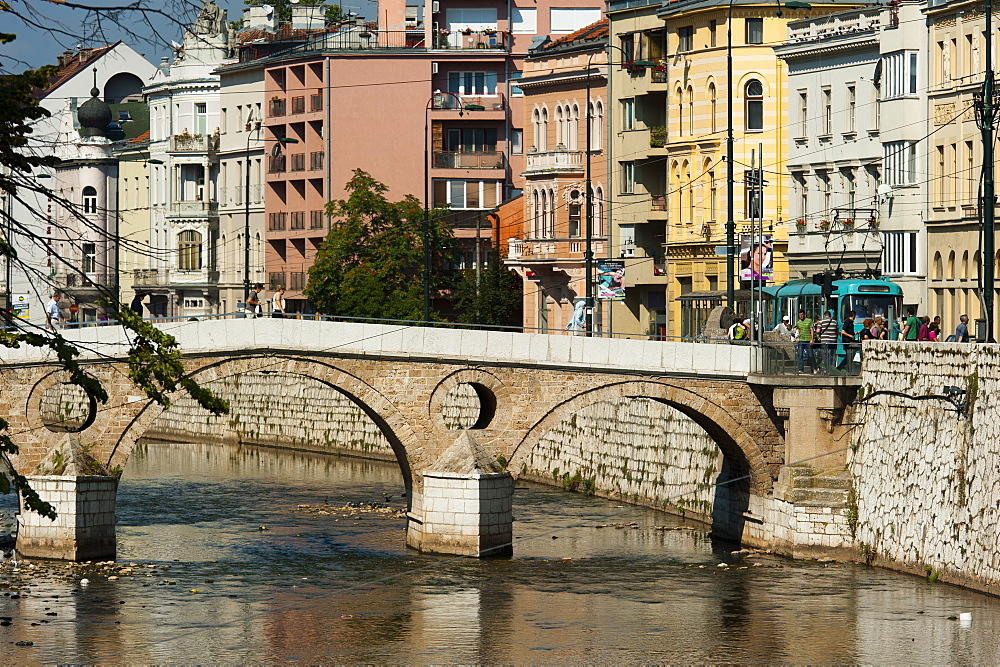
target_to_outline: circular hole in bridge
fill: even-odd
[[[461,383],[451,389],[447,394],[442,405],[442,414],[446,427],[453,430],[466,429],[482,429],[487,428],[494,418],[496,410],[496,397],[490,389],[478,383]]]
[[[88,395],[83,389],[76,385],[65,383],[58,383],[45,390],[41,396],[40,413],[42,423],[51,432],[80,432],[92,425],[96,417],[97,411],[97,403],[95,398]]]

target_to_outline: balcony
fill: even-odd
[[[219,137],[214,135],[191,135],[183,134],[171,137],[169,152],[174,153],[213,153],[218,150],[219,144]]]
[[[169,269],[137,269],[133,271],[133,287],[145,287],[164,286],[169,284]]]
[[[881,24],[882,8],[864,8],[850,11],[839,12],[825,16],[794,21],[788,23],[788,42],[804,42],[864,32],[875,32]]]
[[[500,93],[489,95],[460,95],[456,93],[435,93],[432,100],[431,109],[436,110],[479,111],[503,111],[506,107],[504,95]]]
[[[277,156],[270,156],[269,161],[269,167],[268,172],[273,174],[276,173],[283,173],[287,171],[287,161],[285,155],[279,155]]]
[[[504,169],[505,164],[504,153],[496,151],[434,151],[432,164],[435,169]]]
[[[491,30],[450,31],[446,29],[439,31],[435,39],[434,49],[473,50],[495,50],[508,51],[512,42],[512,37],[508,33]]]
[[[663,84],[668,83],[668,76],[666,68],[658,66],[650,69],[650,83]]]
[[[218,202],[212,201],[199,201],[178,201],[170,202],[169,211],[169,216],[186,217],[202,217],[217,214],[218,210]]]
[[[526,168],[522,175],[529,176],[537,175],[582,174],[584,170],[584,161],[585,151],[556,150],[558,151],[534,152],[529,152],[526,157]]]

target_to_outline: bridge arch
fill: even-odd
[[[691,389],[664,382],[642,381],[624,381],[583,391],[555,405],[533,424],[512,451],[508,468],[515,476],[544,435],[578,412],[596,403],[613,401],[624,398],[647,399],[668,405],[690,418],[707,432],[720,448],[733,476],[753,475],[747,485],[757,495],[766,495],[771,489],[772,479],[768,472],[766,458],[751,430],[724,407]]]
[[[414,453],[420,449],[416,432],[389,400],[362,378],[332,363],[312,358],[305,358],[289,355],[254,355],[239,358],[225,359],[186,359],[188,365],[199,364],[186,375],[210,389],[214,380],[250,373],[295,375],[311,379],[325,385],[346,397],[372,420],[388,442],[400,467],[408,497],[412,498]],[[148,400],[145,405],[121,432],[108,458],[108,467],[124,466],[137,440],[163,412],[165,408]]]

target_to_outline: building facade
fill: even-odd
[[[507,263],[524,278],[524,325],[527,330],[583,333],[572,325],[577,303],[586,296],[586,258],[588,229],[588,176],[592,194],[589,213],[591,246],[594,258],[602,258],[608,255],[605,194],[609,189],[606,177],[606,126],[604,122],[607,94],[607,20],[542,44],[526,57],[519,85],[523,91],[527,148],[522,201],[517,220],[510,222]],[[602,330],[601,307],[598,303],[595,330]]]

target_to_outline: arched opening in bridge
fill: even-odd
[[[39,407],[41,421],[46,429],[54,433],[77,432],[84,431],[94,423],[97,413],[97,401],[80,387],[70,383],[56,383],[44,390],[41,395]]]
[[[441,406],[442,417],[447,428],[452,430],[473,429],[485,429],[491,424],[496,414],[497,402],[495,394],[486,386],[477,382],[466,382],[458,384],[449,390],[444,399]]]
[[[741,538],[751,488],[746,476],[750,468],[744,455],[732,442],[720,442],[719,433],[712,433],[678,406],[657,399],[642,397],[620,397],[595,402],[580,408],[540,435],[525,457],[520,457],[511,471],[521,479],[562,487],[566,490],[605,497],[639,505],[645,505],[706,524],[715,537],[736,541]]]

